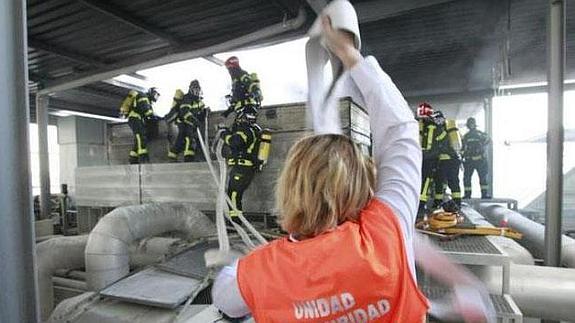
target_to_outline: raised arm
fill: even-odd
[[[376,196],[391,206],[398,216],[408,240],[411,240],[417,208],[421,177],[421,151],[418,134],[419,128],[405,100],[388,75],[383,72],[376,60],[372,57],[368,57],[355,66],[350,72],[351,76],[360,91],[369,113],[373,143],[373,152],[378,174]]]
[[[412,246],[412,242],[421,178],[421,150],[419,142],[419,128],[404,98],[390,78],[381,68],[376,60],[372,57],[363,58],[359,52],[353,45],[353,35],[336,31],[331,26],[329,18],[323,17],[323,23],[324,33],[329,50],[338,57],[347,71],[361,97],[360,101],[365,105],[370,117],[374,157],[377,169],[377,178],[376,196],[390,206],[398,217],[403,230],[412,271],[414,271]]]

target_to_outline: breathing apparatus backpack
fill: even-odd
[[[120,107],[120,112],[121,116],[128,116],[133,106],[135,100],[138,95],[138,92],[134,90],[130,90],[128,94],[124,99]]]
[[[260,133],[259,137],[257,140],[257,146],[255,150],[257,152],[256,161],[258,166],[258,170],[261,171],[268,161],[271,147],[271,141],[272,137],[270,129],[263,129]]]
[[[450,147],[457,153],[461,150],[462,146],[461,139],[458,129],[456,125],[456,121],[452,119],[447,119],[446,124],[446,130],[448,134],[448,139]]]

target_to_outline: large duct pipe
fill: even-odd
[[[88,239],[88,235],[81,236],[59,237],[48,240],[37,245],[36,250],[38,262],[38,272],[39,300],[41,312],[41,321],[47,320],[54,307],[53,283],[57,282],[61,285],[74,284],[75,289],[87,290],[84,272],[74,272],[65,276],[75,279],[64,278],[56,276],[66,270],[84,268],[85,266],[85,250]],[[143,239],[129,246],[130,262],[130,267],[141,267],[159,262],[169,255],[174,254],[186,247],[186,244],[181,239],[175,238],[152,237],[154,238]]]
[[[183,232],[190,240],[215,235],[216,229],[214,225],[206,216],[189,204],[169,203],[167,204],[152,204],[122,207],[112,211],[102,218],[89,235],[85,253],[86,268],[89,287],[94,290],[99,290],[106,287],[129,274],[129,254],[128,247],[133,241],[167,232]]]
[[[524,265],[517,265],[513,264],[511,267],[510,284],[511,294],[514,300],[522,311],[524,316],[551,320],[572,321],[575,317],[575,269]],[[502,267],[484,267],[474,266],[471,270],[483,281],[492,293],[500,293],[502,286]]]
[[[41,320],[44,321],[48,320],[49,316],[53,309],[53,290],[52,277],[57,269],[75,269],[84,267],[84,252],[88,238],[87,234],[82,236],[74,236],[54,238],[40,243],[36,247],[36,254],[38,266],[38,279],[39,297]]]
[[[488,239],[501,250],[509,256],[514,264],[532,265],[535,263],[534,259],[530,252],[513,239],[500,236],[489,236]],[[493,227],[493,225],[487,221],[484,217],[472,208],[464,206],[462,210],[468,220],[475,225]]]
[[[536,257],[542,258],[545,253],[545,226],[528,219],[517,212],[508,209],[499,205],[495,205],[487,203],[483,203],[479,205],[479,212],[487,218],[491,223],[499,223],[505,219],[510,227],[523,233],[523,239],[520,240],[520,243],[530,250]],[[561,261],[562,265],[575,269],[575,240],[564,235],[562,238]]]

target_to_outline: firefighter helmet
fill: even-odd
[[[225,62],[225,67],[229,69],[234,68],[240,68],[239,61],[238,57],[234,56],[230,56]]]
[[[432,115],[434,111],[432,107],[429,103],[425,102],[421,102],[418,107],[417,114],[419,117],[428,117]]]
[[[477,125],[476,126],[476,122],[475,118],[471,117],[467,119],[466,124],[467,128],[470,129],[475,129]]]
[[[151,87],[148,91],[147,95],[150,101],[155,102],[157,101],[160,95],[160,93],[158,92],[156,87]]]
[[[202,92],[200,84],[198,80],[196,79],[195,79],[191,81],[189,87],[189,93],[193,95],[193,96],[200,97],[202,96]]]

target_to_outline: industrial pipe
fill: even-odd
[[[480,203],[478,211],[488,219],[492,223],[497,225],[503,221],[508,223],[508,226],[523,233],[523,237],[519,242],[528,249],[537,257],[543,257],[545,253],[545,227],[538,223],[528,219],[517,212],[513,211],[501,206],[488,203]],[[575,240],[567,236],[562,236],[561,264],[571,268],[575,268]]]
[[[75,269],[84,267],[84,252],[88,238],[87,234],[80,236],[74,236],[54,238],[40,243],[36,246],[36,255],[38,264],[37,271],[41,320],[46,322],[54,306],[53,299],[53,288],[52,279],[56,270],[61,269]]]
[[[175,254],[189,246],[189,243],[179,238],[157,237],[149,237],[130,245],[129,247],[130,261],[130,268],[139,268],[163,261],[168,257]]]
[[[511,270],[510,281],[510,292],[513,299],[521,310],[524,316],[551,320],[572,321],[575,317],[575,269],[512,264],[510,270]],[[495,294],[500,293],[502,286],[502,268],[493,266],[473,266],[471,269],[486,285],[490,292]]]
[[[88,235],[79,236],[59,237],[48,240],[37,245],[36,250],[38,262],[38,271],[39,299],[42,321],[47,320],[54,307],[53,294],[53,283],[56,282],[60,285],[82,290],[88,290],[85,281],[86,276],[84,272],[73,271],[64,275],[67,270],[85,268],[85,251]],[[129,246],[130,262],[130,267],[141,267],[162,261],[168,255],[177,253],[187,245],[181,239],[173,238],[154,237],[137,241]],[[64,277],[56,277],[60,274]]]
[[[164,204],[151,204],[121,207],[115,209],[102,218],[90,234],[85,252],[86,269],[89,288],[93,290],[101,290],[129,274],[129,245],[134,241],[168,232],[180,232],[185,234],[187,239],[195,239],[216,235],[216,229],[213,223],[202,213],[189,204],[172,203]]]
[[[531,265],[535,263],[534,259],[530,252],[513,239],[501,236],[489,236],[488,239],[501,250],[510,257],[512,263],[516,264]],[[463,206],[462,210],[468,220],[475,225],[493,227],[491,223],[487,221],[484,217],[471,207]]]

